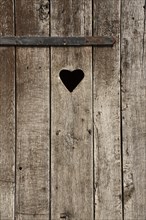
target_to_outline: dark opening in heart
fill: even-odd
[[[63,69],[62,71],[61,69],[60,76],[60,77],[63,83],[70,92],[74,92],[73,91],[81,81],[84,77],[84,73],[81,69],[77,69],[73,71],[68,71],[70,70]]]

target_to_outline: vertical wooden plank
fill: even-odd
[[[0,64],[1,62],[0,69],[0,219],[6,219],[10,220],[13,219],[14,213],[14,206],[15,172],[15,89],[14,91],[15,83],[15,62],[14,49],[10,48],[9,49],[5,48],[0,48]]]
[[[49,220],[49,170],[50,164],[49,157],[49,123],[49,80],[49,48],[17,48],[16,54],[17,60],[17,66],[16,70],[17,74],[17,183],[16,188],[17,192],[16,197],[16,219],[21,220]],[[17,35],[49,35],[49,8],[48,1],[36,1],[38,0],[28,1],[16,0],[16,31]],[[43,17],[44,13],[47,16]]]
[[[49,26],[50,10],[49,1],[47,0],[39,0],[41,1],[35,0],[15,0],[16,4],[16,23],[17,35],[40,35],[44,35],[48,36],[49,32]]]
[[[51,208],[51,214],[52,220],[68,219],[69,220],[86,220],[93,219],[93,154],[92,131],[92,48],[67,48],[52,48],[51,51],[51,118],[51,163],[52,167],[51,184],[52,188],[51,199],[52,203]],[[51,4],[51,36],[83,36],[92,34],[92,1],[88,0],[74,1],[64,1],[54,0]],[[74,91],[71,94],[65,87],[59,77],[59,72],[64,68],[72,71],[78,68],[84,70],[85,77]]]
[[[122,0],[122,39],[121,37],[122,61],[121,65],[122,71],[122,96],[123,104],[122,108],[123,120],[123,148],[124,164],[123,162],[124,170],[124,200],[125,220],[146,220],[146,133],[146,116],[145,112],[146,108],[146,52],[146,46],[144,8],[145,1],[141,0],[137,2],[136,0],[132,1],[128,1]]]
[[[48,49],[40,48],[35,48],[31,50],[30,48],[20,48],[17,51],[17,186],[17,200],[16,213],[17,219],[26,219],[26,217],[31,220],[31,215],[37,216],[34,218],[40,220],[43,214],[45,220],[49,218],[49,148],[49,80],[49,57]]]
[[[120,0],[113,0],[107,1],[98,0],[94,2],[94,12],[93,19],[94,35],[112,36],[116,39],[116,43],[113,48],[94,48],[93,53],[93,61],[94,83],[94,133],[95,155],[95,219],[98,220],[118,220],[122,219],[121,182],[121,165],[120,142],[120,106],[119,108],[120,100],[120,82],[120,40]]]
[[[14,206],[15,184],[15,53],[14,48],[7,48],[1,47],[0,50],[0,109],[0,219],[5,220],[14,220]],[[2,0],[0,7],[0,36],[9,35],[14,34],[13,17],[13,1]]]

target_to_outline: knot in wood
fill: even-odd
[[[38,10],[39,12],[39,16],[40,20],[43,20],[41,21],[48,19],[49,18],[50,8],[50,2],[48,1],[46,2],[42,2],[41,1],[40,6]]]

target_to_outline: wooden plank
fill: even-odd
[[[50,16],[49,15],[50,11],[49,2],[48,0],[40,0],[42,1],[34,0],[15,0],[16,12],[16,31],[18,36],[22,36],[35,35],[37,36],[41,34],[41,35],[45,35],[48,36],[49,32],[49,20]]]
[[[14,220],[14,206],[15,184],[15,53],[14,48],[7,48],[1,47],[0,50],[0,109],[0,219],[5,220]],[[0,36],[9,35],[14,35],[13,16],[13,1],[5,0],[1,0],[0,13]]]
[[[17,186],[17,200],[16,213],[17,219],[22,219],[18,216],[23,214],[25,219],[25,215],[35,215],[44,215],[45,220],[49,217],[49,102],[49,56],[48,49],[28,48],[20,48],[17,52]]]
[[[120,76],[120,34],[120,0],[115,0],[107,1],[98,0],[94,2],[94,12],[93,19],[94,35],[106,35],[115,37],[116,43],[113,48],[94,48],[93,53],[93,62],[94,84],[94,148],[95,156],[94,154],[95,163],[95,220],[118,220],[122,219],[121,182],[121,165],[120,142],[120,106],[119,108],[120,100],[120,82],[119,84]]]
[[[15,62],[14,49],[6,48],[0,48],[0,64],[1,62],[0,69],[0,215],[1,219],[6,219],[10,220],[13,219],[14,213],[14,195],[15,183],[14,185],[15,179],[15,79]]]
[[[50,165],[49,156],[50,143],[49,136],[49,96],[49,48],[17,48],[16,54],[17,60],[17,66],[16,70],[17,76],[17,163],[16,206],[16,219],[21,220],[29,219],[44,220],[49,219],[49,192],[50,188],[49,179],[49,169]],[[48,1],[41,1],[40,4],[37,0],[29,1],[24,1],[16,0],[16,34],[20,36],[37,35],[49,35],[49,14]]]
[[[93,151],[92,128],[92,48],[88,47],[78,48],[67,48],[51,48],[51,99],[51,146],[51,163],[52,167],[51,172],[51,187],[52,185],[51,199],[52,203],[51,208],[51,214],[52,220],[66,219],[73,220],[93,220]],[[91,35],[92,29],[92,6],[91,1],[87,0],[64,1],[54,0],[51,4],[51,32],[52,36],[82,36]],[[84,70],[85,77],[74,91],[71,94],[65,87],[59,77],[59,72],[64,68],[72,71],[78,68]]]
[[[34,215],[36,214],[31,215],[27,214],[29,215],[24,214],[20,214],[18,219],[21,220],[48,220],[48,217],[43,215]]]
[[[14,25],[13,21],[14,21],[13,9],[14,5],[14,1],[12,0],[13,1],[7,0],[1,0],[0,15],[0,36],[5,36],[14,35]]]
[[[121,66],[122,70],[122,98],[123,102],[122,106],[123,122],[123,154],[124,160],[123,164],[124,170],[124,200],[125,220],[146,220],[146,132],[146,116],[145,112],[146,108],[146,76],[145,78],[146,70],[146,39],[145,30],[144,5],[145,1],[141,0],[137,2],[136,0],[128,1],[122,0],[122,36],[121,40],[122,58],[122,62]]]

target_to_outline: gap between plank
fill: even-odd
[[[51,118],[52,120],[51,115],[51,109],[52,105],[51,100],[51,46],[49,49],[49,73],[50,71],[49,76],[49,87],[50,85],[49,91],[50,95],[49,93],[49,99],[50,107],[49,105],[50,115],[50,124],[49,122],[50,130],[49,134],[50,136],[50,145],[49,160],[50,161],[49,166],[49,172],[50,170],[49,179],[49,220],[51,220],[51,184],[52,186],[51,178],[52,174],[51,169],[52,165],[51,167],[51,152],[52,152],[51,148],[52,150],[51,145],[51,120],[52,122]],[[49,36],[51,36],[51,2],[52,1],[48,0],[49,4]]]
[[[121,194],[122,210],[122,220],[124,220],[124,183],[123,166],[123,125],[122,116],[123,118],[122,109],[122,97],[123,99],[122,94],[122,61],[121,63],[122,55],[122,41],[121,43],[122,39],[122,0],[120,2],[120,137],[121,145],[120,143],[121,147]]]
[[[92,128],[93,132],[92,130],[93,146],[93,166],[92,164],[93,168],[93,220],[95,220],[95,163],[94,159],[96,158],[94,158],[95,154],[94,156],[95,150],[94,134],[94,47],[92,47]],[[92,36],[94,36],[94,0],[92,0]]]
[[[16,190],[17,174],[17,74],[16,67],[17,69],[16,56],[16,45],[14,48],[15,64],[15,189],[14,193],[15,191],[14,200],[14,220],[16,219]],[[14,34],[16,37],[16,0],[13,1],[14,18]]]

